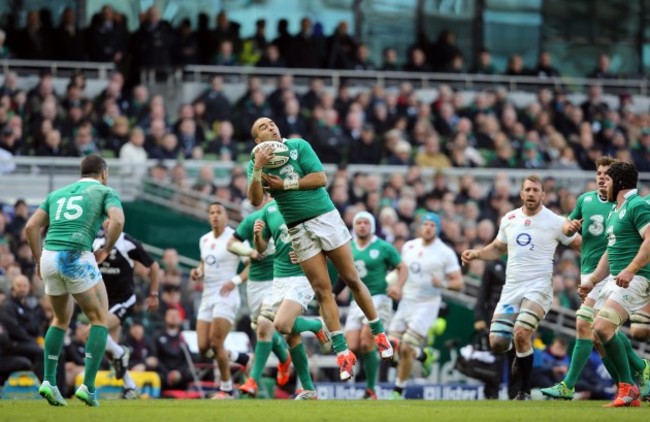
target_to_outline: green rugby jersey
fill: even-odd
[[[640,233],[642,233],[650,223],[650,202],[644,198],[640,197],[636,192],[627,197],[625,201],[619,209],[613,208],[608,218],[606,230],[608,239],[607,248],[608,258],[610,266],[610,273],[615,276],[625,269],[634,258],[638,252],[643,240]],[[647,265],[640,269],[637,274],[650,280],[650,265]]]
[[[273,263],[273,274],[274,278],[279,278],[299,276],[305,276],[299,264],[292,264],[289,253],[292,251],[291,240],[287,226],[280,211],[277,203],[274,199],[266,205],[263,209],[262,219],[265,223],[263,234],[264,239],[273,239],[275,243],[275,253]]]
[[[615,203],[600,199],[597,191],[592,191],[583,194],[578,198],[576,206],[569,216],[570,220],[579,219],[583,219],[581,231],[582,238],[581,255],[581,274],[589,274],[596,270],[597,265],[607,246],[607,239],[605,233],[605,226],[607,218]]]
[[[362,281],[368,288],[371,295],[375,295],[386,294],[387,287],[387,283],[385,279],[387,273],[401,262],[401,257],[395,248],[389,243],[375,236],[360,250],[355,239],[351,242],[354,261],[358,273]]]
[[[115,190],[102,184],[98,180],[90,178],[84,178],[74,183],[52,192],[48,195],[39,208],[49,214],[49,226],[45,240],[45,249],[52,251],[70,250],[85,251],[91,251],[94,239],[103,222],[107,217],[107,211],[112,207],[122,208],[119,197]]]
[[[273,278],[273,270],[274,248],[273,242],[269,242],[266,253],[267,255],[261,260],[250,259],[249,276],[249,281],[253,282],[260,281],[271,281]],[[251,246],[253,245],[253,240],[254,236],[253,231],[254,225],[256,220],[262,218],[262,210],[257,210],[249,215],[241,221],[235,232],[235,237],[243,241],[248,241]]]
[[[272,194],[286,223],[289,224],[313,218],[335,209],[335,208],[324,186],[316,189],[306,190],[285,190],[273,191]],[[278,176],[284,180],[291,179],[298,180],[310,173],[320,172],[324,170],[322,164],[309,143],[303,139],[283,139],[284,144],[288,147],[290,159],[285,165],[274,169],[263,169],[264,173]],[[250,159],[247,169],[249,185],[250,184],[255,162]]]

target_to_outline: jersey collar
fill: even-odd
[[[82,178],[77,182],[87,182],[102,183],[98,180],[93,178],[89,178],[85,177],[87,178]]]

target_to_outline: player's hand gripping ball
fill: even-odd
[[[251,152],[251,158],[254,162],[256,152],[261,148],[270,148],[272,152],[271,157],[267,163],[264,167],[267,168],[277,168],[282,166],[286,164],[289,160],[289,150],[287,146],[282,142],[276,141],[265,141],[267,142],[262,142],[255,146],[255,147]]]

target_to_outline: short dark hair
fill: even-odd
[[[84,158],[81,163],[81,177],[92,176],[98,176],[107,169],[107,164],[105,160],[100,156],[96,154],[92,154]]]
[[[610,156],[603,156],[601,157],[600,157],[595,161],[596,167],[604,166],[608,167],[612,165],[614,163],[618,161],[617,159]]]

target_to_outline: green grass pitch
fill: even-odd
[[[539,421],[568,421],[572,422],[587,421],[647,421],[650,413],[647,403],[638,408],[605,409],[600,407],[606,402],[586,401],[567,402],[563,401],[535,401],[523,402],[501,401],[421,401],[409,400],[396,402],[386,401],[308,401],[300,402],[284,400],[236,400],[232,401],[196,400],[177,401],[169,400],[149,400],[131,401],[103,400],[100,408],[89,408],[76,400],[68,400],[68,406],[63,408],[51,407],[44,401],[16,401],[0,400],[0,421],[5,422],[99,422],[103,421],[146,422],[168,421],[181,422],[220,421],[228,422],[251,421],[269,422],[273,421],[310,422],[332,421],[337,422],[352,421],[356,422],[465,421],[520,421],[524,422]]]

